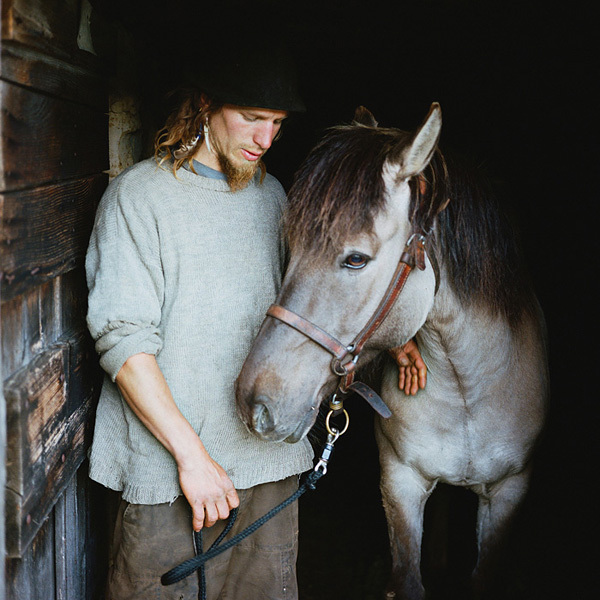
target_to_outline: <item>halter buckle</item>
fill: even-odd
[[[340,361],[345,357],[339,358],[334,356],[331,363],[331,369],[335,375],[342,377],[346,377],[355,370],[360,354],[352,355],[352,353],[356,345],[352,344],[346,347],[347,355],[346,353],[346,357],[349,353],[353,358],[344,363]]]
[[[406,244],[404,253],[401,260],[412,267],[416,266],[422,271],[426,269],[425,257],[427,236],[422,233],[414,232],[409,238]]]

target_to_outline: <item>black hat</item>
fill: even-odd
[[[292,58],[283,47],[270,47],[266,49],[246,51],[239,48],[237,52],[228,54],[210,62],[205,68],[195,72],[193,77],[189,77],[190,82],[212,99],[219,102],[236,105],[294,112],[305,112],[306,108],[298,92],[297,77]]]

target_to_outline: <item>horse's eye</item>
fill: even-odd
[[[358,253],[352,253],[347,256],[342,264],[342,266],[353,269],[361,269],[366,266],[369,260],[368,256]]]

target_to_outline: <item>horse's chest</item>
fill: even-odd
[[[457,485],[469,485],[494,481],[522,468],[525,456],[524,449],[515,437],[510,424],[487,421],[485,411],[449,406],[442,408],[439,402],[430,403],[421,398],[420,406],[407,407],[394,417],[396,430],[394,434],[396,450],[402,461],[416,468],[429,479],[437,479]],[[418,397],[413,400],[418,403]]]

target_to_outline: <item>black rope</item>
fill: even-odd
[[[206,578],[206,574],[204,566],[198,570],[198,583],[199,587],[198,600],[207,600]],[[202,530],[198,531],[199,532],[194,531],[194,547],[196,555],[202,555],[203,551]],[[231,516],[230,519],[228,523],[231,522]]]
[[[238,513],[238,508],[231,509],[231,511],[225,528],[209,548],[209,551],[218,546],[229,532],[232,528],[236,520]],[[207,600],[206,591],[206,579],[204,565],[203,565],[198,569],[199,583],[199,600]],[[203,543],[202,530],[198,531],[194,531],[194,543],[196,555],[203,555]]]
[[[294,494],[282,502],[228,541],[221,544],[223,539],[233,525],[237,510],[232,511],[227,528],[212,545],[208,551],[202,553],[201,542],[201,536],[194,536],[197,544],[199,537],[198,554],[194,557],[189,559],[162,575],[161,580],[162,585],[170,585],[182,580],[202,567],[206,562],[232,547],[250,535],[278,513],[296,500],[309,489],[315,489],[315,484],[325,473],[327,469],[315,469],[308,474],[303,483]],[[199,576],[203,581],[203,573]],[[202,587],[200,593],[202,594]]]

